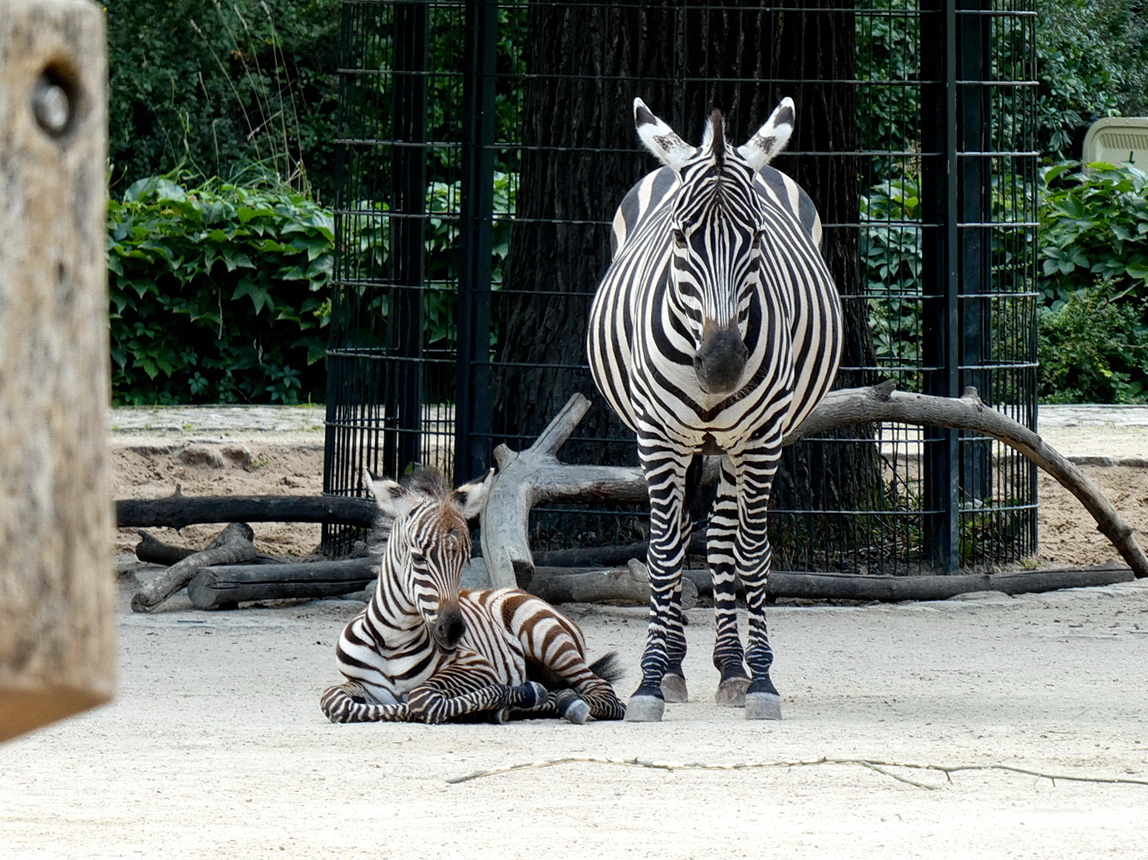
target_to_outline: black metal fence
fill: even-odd
[[[338,257],[328,365],[326,493],[359,495],[361,467],[396,475],[415,463],[437,465],[468,479],[490,465],[494,444],[522,448],[575,389],[595,398],[579,349],[588,304],[607,261],[609,220],[626,189],[653,165],[639,153],[629,105],[639,94],[689,140],[712,102],[721,103],[737,135],[746,138],[783,94],[798,99],[798,132],[780,166],[809,189],[826,223],[826,252],[852,322],[840,386],[893,378],[902,389],[954,397],[973,384],[986,402],[1031,428],[1036,423],[1035,0],[859,0],[853,5],[806,0],[766,3],[561,3],[344,0],[341,134],[337,207]],[[1036,552],[1036,477],[1033,465],[992,439],[964,432],[883,424],[861,427],[788,449],[776,496],[773,537],[776,568],[906,574],[1009,562]],[[629,435],[597,427],[569,444],[613,462],[633,456]],[[348,537],[332,529],[326,544],[336,550]]]

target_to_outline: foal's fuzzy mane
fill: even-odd
[[[440,469],[433,467],[424,467],[413,471],[404,477],[401,482],[405,488],[412,492],[427,496],[439,500],[445,499],[451,490],[444,474]]]

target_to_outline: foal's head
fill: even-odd
[[[393,519],[379,577],[388,576],[404,591],[425,623],[436,646],[444,651],[455,651],[466,629],[458,603],[461,572],[471,553],[471,543],[467,521],[481,513],[492,478],[493,471],[481,480],[468,483],[451,492],[441,471],[427,469],[413,473],[401,483],[385,479],[376,479],[364,470],[364,481],[371,490],[381,511]]]

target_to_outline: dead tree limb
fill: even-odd
[[[531,587],[532,594],[554,604],[574,602],[603,603],[630,606],[648,606],[649,600],[648,570],[643,562],[631,558],[626,568],[619,569],[571,571],[567,569],[538,567],[535,571]],[[698,589],[692,579],[683,577],[682,609],[692,609],[697,603]]]
[[[373,526],[379,510],[373,500],[360,498],[328,496],[184,496],[178,493],[162,499],[132,499],[116,501],[116,523],[119,528],[158,526],[180,529],[190,524],[240,522],[308,522],[352,525],[367,528]]]
[[[160,540],[148,531],[142,529],[137,532],[141,539],[135,548],[136,558],[142,562],[168,566],[173,565],[200,551],[193,548],[176,546]],[[272,556],[258,554],[254,560],[256,564],[264,565],[283,564],[285,559]]]
[[[590,402],[581,394],[574,395],[532,446],[518,454],[501,444],[494,452],[499,467],[482,518],[482,548],[493,587],[529,587],[535,566],[527,538],[529,511],[537,504],[553,501],[638,501],[646,498],[646,486],[639,468],[568,465],[557,460],[557,452],[585,414]],[[1001,441],[1037,464],[1077,497],[1097,522],[1097,528],[1109,539],[1138,578],[1148,577],[1148,558],[1134,538],[1133,531],[1093,483],[1077,467],[1044,442],[1038,434],[985,405],[972,387],[959,399],[896,392],[889,382],[873,387],[833,391],[804,423],[782,441],[788,445],[806,436],[838,426],[869,422],[890,422],[973,430]]]
[[[185,585],[201,569],[212,565],[233,564],[253,560],[257,554],[253,543],[254,533],[246,523],[230,523],[208,548],[189,556],[173,565],[140,588],[131,601],[131,609],[136,612],[150,612]]]
[[[303,598],[310,599],[339,596],[363,589],[375,579],[377,561],[369,556],[343,560],[272,564],[221,565],[206,567],[196,573],[188,584],[188,595],[193,605],[201,609],[216,609],[234,606],[241,602]]]

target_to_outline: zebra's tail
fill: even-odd
[[[600,657],[589,665],[590,670],[597,676],[608,683],[613,684],[621,679],[625,673],[620,663],[617,652],[611,651]]]

